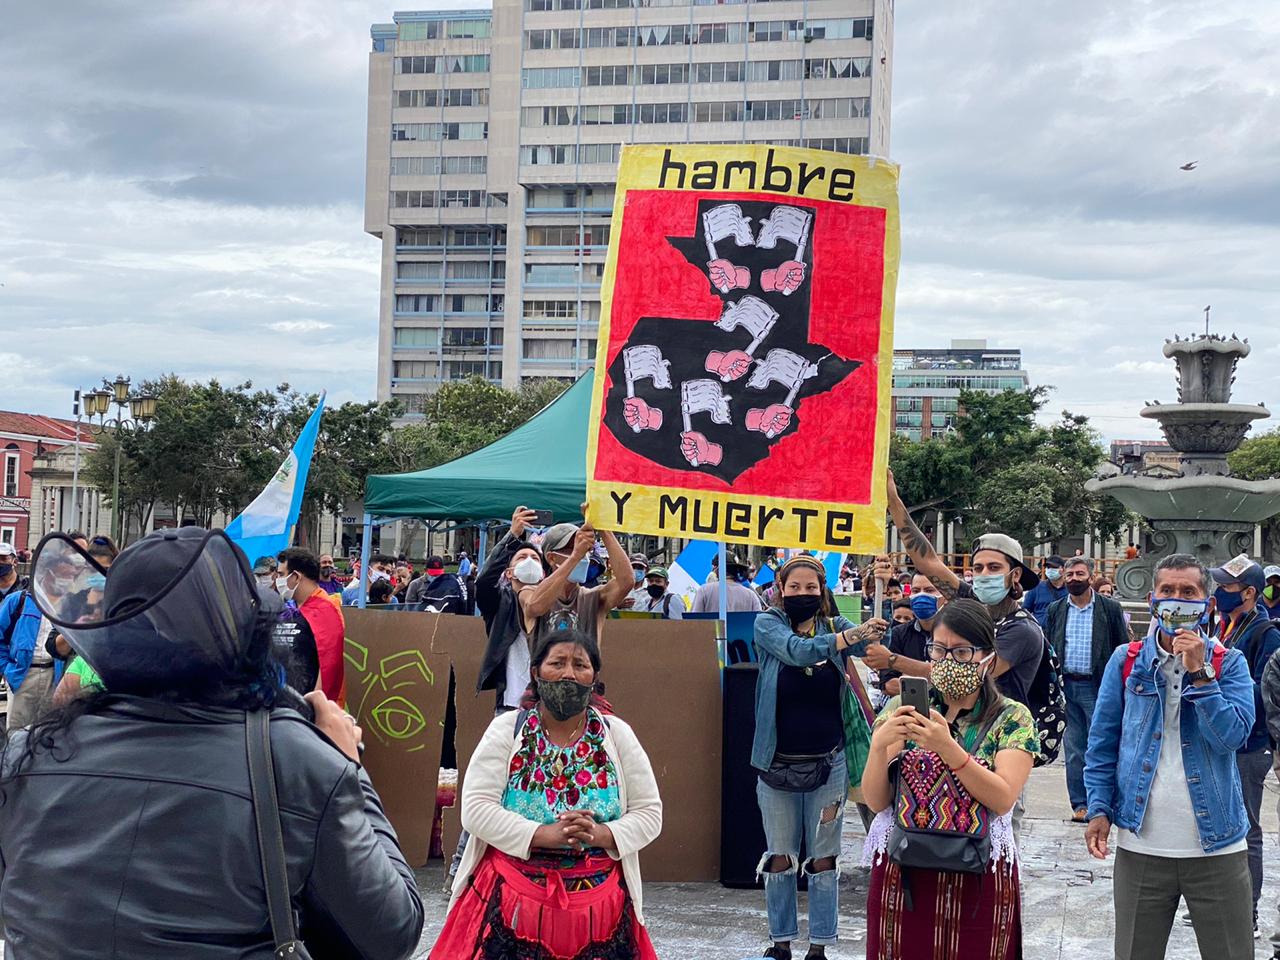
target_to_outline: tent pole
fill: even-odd
[[[363,525],[361,545],[361,559],[360,584],[357,596],[357,606],[364,610],[367,605],[367,591],[371,552],[373,518],[367,511],[363,516]]]
[[[720,541],[718,545],[718,596],[719,618],[723,625],[720,632],[720,662],[727,665],[727,627],[728,593],[727,550],[726,542]]]
[[[480,524],[479,537],[479,545],[476,558],[472,561],[474,566],[478,571],[479,565],[487,561],[488,553],[488,545],[489,521],[485,521]],[[473,600],[473,607],[474,615],[478,617],[481,615],[477,604],[474,604],[474,598],[470,598]]]

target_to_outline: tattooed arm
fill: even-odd
[[[899,532],[902,543],[909,556],[916,571],[927,576],[945,598],[953,599],[957,596],[960,580],[936,552],[933,546],[912,519],[898,493],[892,471],[889,471],[887,483],[888,506],[891,517]]]

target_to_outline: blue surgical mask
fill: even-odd
[[[1215,591],[1214,596],[1217,611],[1224,616],[1229,616],[1243,604],[1243,591],[1229,591],[1222,587],[1218,587]]]
[[[1005,575],[1001,574],[974,576],[972,583],[975,596],[983,605],[992,606],[1000,604],[1009,596],[1010,588]]]
[[[1208,618],[1208,600],[1186,600],[1171,598],[1157,600],[1153,598],[1150,603],[1153,620],[1164,634],[1171,637],[1180,629],[1195,630],[1207,624]]]
[[[912,612],[920,620],[931,620],[938,612],[938,597],[932,594],[914,593],[910,599]]]
[[[1058,568],[1047,568],[1045,572],[1046,576],[1051,582],[1056,583],[1062,578],[1062,570]]]
[[[101,590],[105,588],[106,580],[106,576],[102,574],[92,574],[86,578],[85,582],[86,588]]]

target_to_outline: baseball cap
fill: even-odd
[[[1059,555],[1055,554],[1048,557],[1045,562],[1045,567],[1061,568],[1064,566],[1065,560]]]
[[[16,550],[10,543],[4,542],[0,542],[0,557],[11,557],[16,556]]]
[[[1269,580],[1272,576],[1280,577],[1280,565],[1269,565],[1263,570],[1264,578]]]
[[[743,561],[740,556],[734,553],[728,553],[726,556],[726,569],[732,572],[735,568],[744,571],[748,570],[748,564]]]
[[[669,579],[669,573],[666,567],[656,566],[649,569],[647,573],[647,578],[659,577],[665,579]]]
[[[542,548],[544,552],[563,551],[578,533],[579,527],[573,523],[563,522],[554,525],[543,535]]]
[[[426,573],[433,575],[438,575],[444,572],[444,562],[442,557],[438,556],[432,556],[427,560],[426,567]]]
[[[647,569],[649,565],[647,557],[641,553],[635,553],[630,556],[630,562],[633,567],[641,567]]]
[[[1013,564],[1021,569],[1020,584],[1025,591],[1035,587],[1040,581],[1039,575],[1024,562],[1021,544],[1013,538],[1005,534],[997,533],[988,533],[977,538],[972,544],[971,557],[981,550],[993,550],[1004,554]]]
[[[1221,566],[1210,568],[1210,574],[1215,582],[1222,585],[1231,584],[1240,584],[1253,587],[1260,593],[1266,586],[1266,576],[1261,566],[1244,554],[1241,554]]]
[[[277,569],[278,565],[276,557],[269,555],[265,555],[258,558],[253,565],[253,570],[254,574],[259,574],[274,573]]]

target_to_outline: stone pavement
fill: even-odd
[[[1112,859],[1096,862],[1085,852],[1083,826],[1070,823],[1062,764],[1034,771],[1028,789],[1028,811],[1021,839],[1024,955],[1029,960],[1108,957],[1112,955]],[[650,933],[662,960],[738,960],[756,956],[768,943],[762,890],[729,890],[717,884],[645,884],[645,904]],[[846,817],[844,862],[842,868],[840,943],[827,951],[832,960],[853,960],[865,955],[865,924],[866,872],[857,867],[863,833],[857,815]],[[1280,854],[1277,850],[1277,801],[1280,789],[1270,778],[1263,811],[1266,834],[1265,886],[1260,907],[1263,935],[1256,952],[1259,959],[1272,956],[1266,937],[1280,918],[1276,907],[1280,894]],[[448,900],[441,891],[442,868],[435,864],[419,873],[428,919],[418,957],[425,957],[443,923]],[[1192,929],[1176,922],[1166,957],[1187,960],[1199,957]],[[800,942],[794,954],[803,958],[806,946]]]

